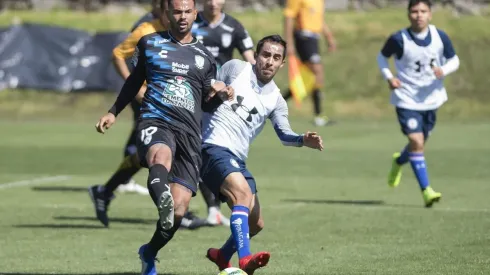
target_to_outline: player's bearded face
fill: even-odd
[[[171,30],[176,33],[185,34],[189,33],[197,15],[197,10],[195,9],[195,5],[193,0],[172,0],[170,6],[169,4],[168,17],[169,21]]]
[[[424,3],[420,3],[410,8],[409,13],[409,19],[411,23],[411,28],[415,31],[419,32],[424,30],[428,25],[430,21],[432,16],[431,11],[428,5]]]
[[[265,42],[262,48],[258,54],[256,54],[256,72],[259,79],[262,83],[266,83],[272,80],[272,79],[278,71],[284,64],[284,50],[283,46],[277,43]]]

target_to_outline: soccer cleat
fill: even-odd
[[[239,267],[249,275],[253,275],[254,271],[267,265],[270,258],[270,253],[268,252],[258,252],[258,253],[251,255],[250,255],[239,260]]]
[[[158,205],[158,211],[160,219],[160,223],[162,227],[164,230],[168,230],[172,228],[174,224],[174,200],[169,187],[167,187],[167,191],[165,191],[161,194]]]
[[[206,220],[208,224],[209,225],[213,226],[222,225],[229,227],[230,225],[230,220],[221,213],[222,212],[213,208],[210,208],[208,216]]]
[[[147,248],[147,244],[140,246],[138,253],[141,261],[142,267],[141,275],[157,275],[155,264],[155,260],[156,262],[158,260],[154,257],[145,257],[145,253],[144,253]]]
[[[112,198],[105,198],[103,191],[103,186],[95,185],[90,187],[89,186],[88,192],[89,190],[89,195],[93,203],[96,212],[96,216],[99,221],[106,227],[110,226],[109,225],[109,219],[107,215],[108,207]]]
[[[392,162],[392,166],[388,177],[388,185],[392,187],[397,187],[399,184],[401,180],[402,172],[402,167],[401,165],[397,163],[397,159],[400,157],[400,153],[398,152],[396,153],[394,153],[392,157],[393,158]]]
[[[222,254],[220,249],[214,248],[209,248],[206,256],[207,258],[218,266],[219,270],[220,271],[224,270],[224,269],[232,267],[231,263],[230,262],[225,260]]]
[[[181,222],[180,228],[182,228],[192,230],[205,226],[209,226],[208,225],[207,221],[196,216],[193,212],[189,211],[184,215],[184,216]]]
[[[430,207],[436,202],[437,202],[442,198],[442,194],[438,192],[435,192],[429,185],[423,192],[423,198],[425,203],[425,207],[429,208]]]
[[[119,185],[117,189],[115,190],[121,193],[134,193],[143,195],[147,195],[149,194],[149,190],[145,187],[142,186],[138,184],[132,179],[128,182],[129,183]]]

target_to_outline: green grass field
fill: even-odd
[[[391,154],[403,145],[404,141],[395,122],[342,121],[338,125],[319,130],[325,139],[326,150],[321,152],[304,149],[282,147],[271,129],[267,128],[252,148],[248,165],[258,182],[266,226],[263,232],[251,242],[253,251],[267,250],[272,253],[271,265],[255,274],[487,274],[490,270],[490,203],[489,199],[490,157],[490,126],[484,123],[452,122],[442,118],[431,140],[426,155],[433,186],[443,193],[443,201],[431,209],[425,209],[415,180],[409,166],[405,167],[405,176],[399,188],[390,189],[386,183]],[[93,123],[46,122],[42,121],[0,122],[0,207],[2,214],[0,221],[0,274],[135,274],[140,270],[136,252],[140,244],[148,240],[154,228],[156,213],[149,197],[124,194],[119,196],[110,207],[111,229],[105,229],[94,219],[94,212],[86,190],[89,185],[103,183],[117,164],[130,124],[123,120],[105,135],[98,135],[93,128]],[[226,227],[179,231],[172,243],[161,252],[158,268],[162,274],[217,274],[216,269],[203,257],[207,248],[220,245],[230,232]],[[190,207],[204,217],[206,209],[199,194]],[[300,132],[309,129],[308,121],[294,119],[292,125]],[[139,183],[146,183],[146,170],[136,176]]]

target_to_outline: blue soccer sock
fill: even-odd
[[[399,165],[403,165],[407,163],[409,161],[409,157],[408,146],[409,145],[405,146],[403,150],[400,152],[400,156],[396,159],[396,161]]]
[[[230,261],[233,256],[233,254],[237,251],[234,238],[233,239],[233,235],[231,235],[227,240],[224,245],[220,248],[222,254],[225,260]]]
[[[249,212],[249,208],[244,206],[236,205],[232,209],[230,220],[230,226],[234,243],[238,253],[239,259],[251,255],[250,248],[249,231],[248,218]]]
[[[411,153],[413,152],[409,153],[409,157],[412,168],[420,186],[421,190],[425,190],[429,185],[429,181],[428,176],[427,169],[425,161],[424,153]]]

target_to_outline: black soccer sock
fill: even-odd
[[[133,155],[126,156],[116,172],[112,176],[104,186],[104,197],[109,198],[113,196],[113,192],[122,184],[126,184],[141,168],[137,163],[136,165]]]
[[[219,208],[221,203],[218,197],[215,196],[211,191],[205,184],[202,183],[198,185],[201,192],[205,202],[208,208],[215,207]]]
[[[286,90],[288,91],[283,95],[283,97],[287,102],[291,97],[292,99],[292,93],[290,89]]]
[[[322,95],[320,90],[318,89],[314,89],[312,97],[313,97],[314,109],[315,115],[318,116],[322,113],[321,99]]]
[[[163,192],[167,190],[169,185],[168,178],[168,171],[163,165],[159,164],[154,164],[149,170],[149,174],[147,184],[148,189],[151,197],[155,204],[158,205],[158,200]]]
[[[148,244],[148,249],[143,253],[145,253],[144,257],[152,258],[156,256],[159,250],[165,246],[173,237],[175,233],[178,229],[179,228],[181,223],[181,219],[174,221],[174,226],[170,229],[168,230],[164,230],[161,226],[161,225],[160,221],[157,221],[157,226],[152,238]]]

